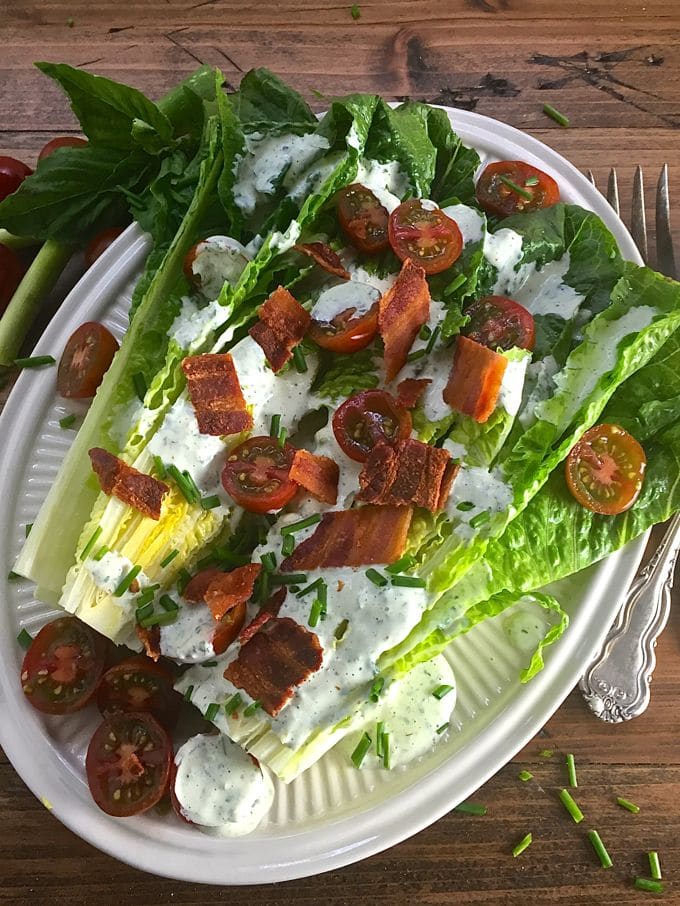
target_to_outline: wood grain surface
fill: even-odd
[[[0,154],[10,153],[32,162],[48,138],[76,130],[65,98],[31,66],[34,60],[64,61],[131,83],[157,98],[201,62],[220,66],[234,87],[247,69],[264,64],[283,76],[321,107],[311,89],[329,94],[360,90],[454,105],[504,120],[533,134],[603,181],[611,165],[618,167],[623,198],[628,199],[635,164],[643,165],[648,187],[648,221],[653,224],[653,188],[660,166],[668,161],[676,197],[680,203],[680,3],[676,0],[418,0],[369,0],[360,4],[361,18],[354,22],[349,4],[331,0],[278,0],[274,3],[227,0],[9,0],[2,4],[0,71]],[[397,847],[357,865],[313,879],[265,887],[218,889],[160,879],[123,865],[93,849],[61,825],[31,794],[0,751],[0,904],[250,904],[391,904],[576,904],[643,903],[653,896],[634,890],[631,879],[647,872],[646,850],[659,850],[667,883],[664,901],[680,903],[680,610],[676,607],[659,645],[652,701],[648,712],[628,725],[606,726],[590,716],[577,693],[573,693],[537,737],[473,797],[489,807],[484,818],[452,813]],[[587,817],[581,826],[573,824],[555,797],[566,781],[565,752],[575,753],[579,777],[578,799]],[[585,836],[590,826],[598,828],[614,860],[613,870],[601,870]],[[28,343],[28,349],[79,272],[76,262],[54,293]],[[546,100],[571,117],[571,128],[561,130],[541,113]],[[512,846],[532,830],[534,845],[516,860],[511,857]],[[617,794],[634,800],[642,810],[635,816],[615,806]],[[517,775],[523,767],[535,775],[524,784]],[[555,750],[552,759],[539,756],[542,749]],[[680,214],[674,232],[680,245]],[[10,389],[0,390],[0,408]]]

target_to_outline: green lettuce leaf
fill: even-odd
[[[372,389],[379,384],[377,364],[374,359],[375,352],[370,347],[358,352],[346,355],[331,355],[323,359],[312,389],[320,396],[334,403],[362,390]]]
[[[423,114],[423,105],[408,102],[396,108],[389,107],[382,99],[378,99],[376,110],[366,146],[366,157],[383,162],[396,160],[408,178],[415,195],[419,197],[429,197],[430,187],[435,174],[436,151],[428,135],[426,120]]]
[[[279,134],[285,132],[304,134],[315,130],[317,123],[316,117],[301,95],[265,68],[252,69],[243,77],[238,91],[231,96],[231,103],[245,133],[261,132],[267,134]]]
[[[475,150],[464,145],[461,139],[454,131],[446,111],[426,106],[426,125],[429,138],[436,150],[435,175],[430,188],[430,197],[441,205],[451,204],[455,200],[465,204],[475,204],[475,189],[474,176],[481,163],[479,155]]]

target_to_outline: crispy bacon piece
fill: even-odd
[[[457,338],[453,364],[442,398],[451,408],[470,416],[480,423],[486,422],[495,408],[507,363],[505,358],[489,348],[459,334]]]
[[[200,433],[218,436],[235,434],[251,429],[253,424],[252,417],[247,408],[231,354],[205,354],[186,358],[182,361],[182,368],[187,380],[188,389],[195,412]]]
[[[281,571],[305,570],[328,567],[355,566],[394,562],[404,553],[413,508],[404,506],[365,506],[355,509],[325,513],[313,534],[299,545],[281,564]]]
[[[397,386],[397,403],[404,408],[411,409],[415,407],[428,386],[432,381],[429,379],[408,378],[401,381]]]
[[[302,340],[311,320],[311,316],[297,301],[288,290],[279,285],[259,309],[259,319],[249,331],[250,336],[260,345],[273,370],[277,373],[291,358],[294,347]]]
[[[184,590],[182,598],[191,603],[201,603],[205,601],[205,595],[211,583],[219,576],[223,574],[223,571],[214,567],[210,567],[202,570],[190,579]]]
[[[115,496],[123,502],[136,509],[144,515],[156,520],[160,519],[162,498],[169,490],[168,486],[159,480],[135,469],[103,448],[91,448],[89,454],[93,470],[99,479],[100,485],[105,494]]]
[[[216,620],[221,620],[228,611],[252,597],[255,582],[259,575],[262,568],[261,564],[250,563],[227,572],[220,572],[210,583],[204,594],[204,598]]]
[[[451,491],[452,486],[460,469],[460,464],[450,459],[446,466],[440,487],[440,493],[436,508],[437,511],[443,509],[447,501]]]
[[[298,449],[295,454],[289,474],[289,478],[307,490],[315,498],[328,504],[335,505],[337,498],[337,490],[339,478],[339,465],[330,458],[322,455],[315,455],[303,449]]]
[[[394,285],[380,298],[378,323],[380,334],[384,342],[384,357],[387,381],[391,381],[405,364],[410,349],[421,327],[429,319],[430,303],[430,294],[424,270],[410,259],[406,259]]]
[[[293,247],[298,251],[310,257],[323,269],[332,274],[345,280],[349,280],[350,276],[336,252],[323,242],[313,242],[311,243],[297,244]]]
[[[224,677],[253,698],[260,701],[265,711],[271,716],[275,716],[292,696],[296,688],[322,666],[323,650],[316,635],[289,618],[272,617],[241,647],[238,657],[225,670]]]
[[[450,454],[445,450],[434,447],[414,439],[406,439],[391,445],[380,443],[374,447],[359,477],[359,481],[362,489],[356,498],[372,504],[400,506],[413,505],[436,511],[445,501],[456,473],[452,475],[447,470],[451,462]],[[441,493],[446,482],[445,497]]]
[[[282,605],[287,595],[287,588],[282,586],[264,603],[256,616],[248,625],[244,627],[239,636],[239,642],[243,645],[247,643],[263,625],[271,619],[277,616]]]
[[[221,620],[217,622],[213,635],[212,642],[215,654],[222,654],[236,638],[243,626],[247,615],[247,605],[245,601],[230,609]]]
[[[146,655],[155,661],[158,661],[161,655],[160,644],[160,626],[156,625],[148,628],[144,628],[136,624],[135,629],[136,633],[141,642],[143,643]]]

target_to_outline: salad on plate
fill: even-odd
[[[191,194],[177,195],[171,239],[157,242],[140,279],[120,347],[102,324],[84,324],[69,341],[59,364],[58,390],[66,399],[95,397],[13,569],[36,584],[36,596],[66,612],[33,638],[22,667],[22,690],[40,712],[67,715],[95,700],[103,718],[88,747],[86,769],[93,800],[108,814],[122,818],[150,809],[169,791],[178,816],[208,833],[229,836],[253,831],[273,804],[274,777],[287,784],[336,746],[356,769],[399,770],[449,738],[456,697],[455,671],[441,655],[454,638],[503,613],[508,642],[527,654],[522,683],[541,671],[545,649],[567,629],[567,614],[544,586],[593,564],[669,516],[680,506],[680,289],[674,282],[622,258],[614,238],[595,213],[560,201],[560,185],[531,161],[491,161],[460,141],[447,111],[411,100],[394,107],[372,94],[333,99],[319,118],[296,92],[266,70],[254,70],[228,95],[219,72],[203,100],[205,114]],[[40,167],[0,208],[8,222],[40,173]],[[55,75],[79,109],[67,66]],[[88,75],[92,95],[111,90],[107,81]],[[132,127],[151,144],[153,128],[137,119]]]

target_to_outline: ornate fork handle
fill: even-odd
[[[601,649],[586,670],[578,686],[592,711],[602,720],[615,723],[630,719],[642,713],[649,703],[651,678],[656,663],[655,648],[656,642],[668,619],[676,558],[680,549],[680,512],[673,517],[655,554],[634,580]]]

